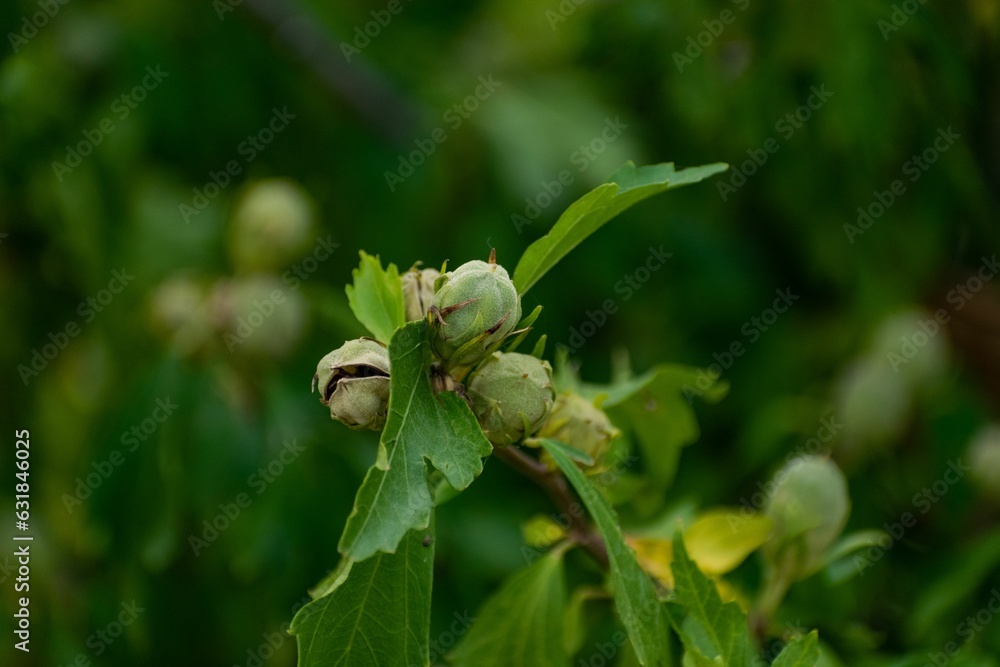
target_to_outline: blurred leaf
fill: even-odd
[[[480,610],[472,627],[448,657],[458,667],[531,667],[538,665],[557,667],[570,663],[563,643],[565,623],[566,592],[563,562],[564,549],[555,549],[528,567],[512,575],[494,596],[487,600]]]
[[[771,667],[814,667],[819,659],[818,635],[815,630],[806,635],[795,639],[787,645],[773,663]]]
[[[668,486],[675,475],[681,449],[697,440],[700,431],[692,405],[692,393],[711,403],[719,402],[729,390],[728,383],[715,380],[703,369],[664,363],[655,367],[646,373],[627,382],[606,388],[607,396],[602,406],[617,425],[633,429],[644,456],[643,462],[648,473],[660,486]],[[589,384],[588,391],[597,392],[603,389]]]
[[[951,625],[949,617],[974,597],[976,589],[1000,561],[1000,529],[982,540],[973,548],[952,559],[951,566],[944,569],[944,573],[940,578],[926,586],[915,602],[908,629],[908,633],[913,641],[917,641],[931,633],[938,627],[947,627]]]
[[[582,241],[623,211],[642,200],[663,191],[699,181],[726,169],[728,165],[717,163],[675,171],[673,162],[637,167],[630,161],[619,170],[605,183],[570,205],[557,221],[549,233],[531,244],[525,251],[515,269],[513,279],[518,292],[523,295],[549,270]]]
[[[608,595],[604,588],[595,586],[583,586],[576,589],[571,597],[565,610],[565,622],[564,645],[568,654],[572,655],[578,652],[582,647],[586,638],[584,618],[584,606],[587,601],[598,599],[606,599]]]
[[[834,583],[842,584],[860,573],[860,569],[850,556],[856,551],[877,545],[880,538],[887,534],[881,530],[864,530],[854,532],[841,538],[830,548],[825,557],[827,577]]]
[[[540,443],[561,469],[579,495],[605,541],[610,567],[610,579],[618,612],[641,664],[653,667],[669,664],[668,630],[661,603],[650,578],[640,567],[632,550],[626,545],[614,511],[602,495],[565,452],[565,447],[557,441],[542,439]]]
[[[557,542],[565,537],[565,529],[551,517],[546,515],[535,515],[522,524],[521,530],[524,542],[529,546],[537,548],[547,547]]]
[[[327,594],[302,608],[293,619],[290,630],[297,638],[299,667],[327,667],[331,665],[348,665],[360,667],[397,667],[401,665],[427,665],[429,653],[429,629],[434,552],[433,542],[424,547],[425,537],[434,533],[430,530],[411,530],[395,554],[380,553],[366,561],[348,564],[340,579]]]
[[[466,488],[482,470],[482,457],[488,456],[492,450],[467,403],[452,392],[434,393],[427,370],[430,358],[425,321],[407,323],[394,335],[388,348],[392,370],[388,419],[380,441],[378,458],[367,474],[357,494],[354,507],[340,541],[340,552],[356,561],[364,560],[379,551],[392,552],[408,530],[427,527],[433,502],[428,488],[426,458],[458,491]]]
[[[772,523],[768,517],[758,514],[747,517],[741,517],[737,508],[720,508],[701,513],[693,524],[684,531],[684,540],[690,555],[702,571],[708,574],[723,574],[734,569],[751,553],[767,541],[771,533]]]
[[[751,664],[752,655],[746,616],[735,601],[723,604],[714,583],[696,567],[685,549],[681,533],[677,532],[673,540],[674,556],[672,567],[675,582],[674,601],[667,602],[667,609],[672,623],[686,649],[686,653],[698,667],[745,667]]]
[[[360,251],[361,263],[353,272],[354,283],[345,288],[351,308],[359,321],[371,332],[372,336],[383,343],[387,343],[392,337],[394,332],[406,322],[405,318],[401,282],[397,267],[390,263],[387,269],[383,270],[378,256],[372,256]]]

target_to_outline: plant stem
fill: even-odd
[[[551,470],[542,462],[526,454],[515,446],[494,447],[494,455],[516,471],[543,488],[562,515],[568,517],[567,535],[574,542],[585,548],[604,571],[609,568],[609,564],[606,546],[602,537],[586,520],[586,513],[581,502],[577,500],[565,478],[559,470]]]
[[[751,628],[759,642],[763,642],[768,635],[773,617],[785,596],[792,582],[790,566],[779,566],[769,565],[766,570],[762,589],[755,607],[751,610],[750,621]]]

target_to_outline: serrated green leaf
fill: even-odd
[[[819,659],[818,634],[815,630],[808,634],[797,638],[790,642],[781,652],[772,664],[772,667],[814,667]]]
[[[674,537],[672,570],[674,577],[674,600],[667,605],[670,620],[695,664],[701,667],[750,667],[752,657],[747,618],[737,603],[731,602],[723,604],[715,584],[699,570],[687,553],[681,533],[677,532]]]
[[[386,269],[382,268],[379,257],[360,251],[361,261],[359,267],[352,272],[353,284],[345,287],[350,306],[355,316],[371,333],[374,338],[387,344],[395,331],[406,322],[401,282],[397,267],[390,263]]]
[[[409,665],[426,667],[429,663],[429,627],[434,548],[432,540],[424,547],[425,538],[431,534],[430,530],[410,531],[394,554],[382,553],[362,562],[348,563],[346,575],[327,594],[302,608],[293,619],[290,630],[296,636],[299,656],[298,667],[395,667]]]
[[[633,432],[642,451],[645,470],[660,487],[669,486],[675,474],[682,448],[696,441],[700,434],[696,417],[685,393],[685,387],[698,387],[698,397],[710,403],[718,402],[728,391],[728,384],[710,378],[704,370],[681,365],[663,364],[655,367],[646,373],[628,381],[607,387],[587,385],[584,392],[591,394],[606,393],[607,397],[602,406],[616,424]],[[706,388],[706,377],[710,382]]]
[[[539,665],[558,667],[568,665],[569,657],[563,643],[565,624],[564,610],[567,602],[563,563],[563,549],[555,549],[540,558],[530,566],[513,574],[495,595],[488,599],[479,611],[471,628],[448,657],[458,667],[535,667]]]
[[[632,162],[628,162],[607,181],[569,206],[557,221],[548,234],[535,241],[526,249],[514,271],[513,280],[519,294],[524,294],[547,272],[577,245],[627,208],[659,192],[697,182],[726,169],[728,165],[717,163],[675,171],[673,163],[664,163],[636,168]]]
[[[592,517],[606,544],[610,568],[610,578],[617,610],[640,663],[648,667],[656,667],[669,664],[669,636],[664,611],[651,580],[640,567],[632,550],[626,545],[615,513],[607,501],[567,454],[563,444],[552,440],[542,439],[540,443],[567,477]]]
[[[355,561],[361,561],[380,551],[392,552],[408,530],[427,528],[433,503],[427,480],[427,462],[434,466],[456,490],[466,489],[482,470],[482,457],[488,456],[493,450],[467,403],[452,392],[434,393],[428,373],[430,356],[426,321],[414,321],[399,329],[389,344],[389,355],[392,368],[387,422],[380,441],[378,458],[367,474],[356,496],[354,507],[340,540],[340,552]]]

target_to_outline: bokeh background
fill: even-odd
[[[957,636],[956,624],[983,607],[1000,583],[1000,434],[1000,283],[996,278],[1000,181],[1000,3],[673,1],[322,2],[281,0],[14,2],[0,7],[4,38],[0,66],[0,290],[2,294],[3,542],[11,545],[15,428],[31,432],[32,653],[15,655],[5,629],[0,663],[18,665],[293,665],[294,642],[280,633],[297,602],[337,561],[336,543],[377,439],[334,424],[308,388],[318,358],[361,332],[342,291],[362,248],[402,267],[485,258],[492,246],[509,267],[567,206],[626,162],[731,163],[732,171],[645,202],[585,242],[526,297],[526,309],[545,304],[537,329],[562,345],[610,298],[619,308],[571,355],[586,380],[606,381],[622,349],[639,372],[663,360],[704,367],[719,362],[732,391],[718,406],[696,403],[703,437],[686,450],[672,491],[626,521],[642,522],[674,502],[737,505],[831,418],[839,426],[824,447],[850,476],[854,528],[878,528],[911,511],[919,520],[861,575],[838,582],[819,575],[793,588],[782,618],[814,628],[844,665],[921,665]],[[505,575],[523,564],[519,522],[546,507],[543,497],[494,461],[464,497],[440,510],[432,637],[482,601]],[[1000,649],[998,620],[955,659],[986,666]],[[660,247],[673,256],[629,297],[615,287]],[[3,608],[14,609],[12,547],[2,549]],[[958,459],[974,468],[938,494],[932,488]],[[788,312],[769,318],[777,289],[797,296]],[[738,340],[746,352],[728,362],[725,353]],[[205,521],[229,525],[211,539]]]

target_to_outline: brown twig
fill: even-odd
[[[601,536],[586,520],[586,514],[581,504],[575,498],[564,476],[558,471],[550,470],[545,464],[526,454],[515,446],[494,447],[494,455],[516,471],[542,487],[561,513],[567,517],[567,533],[569,538],[586,549],[604,571],[609,568],[609,564],[606,546]]]

